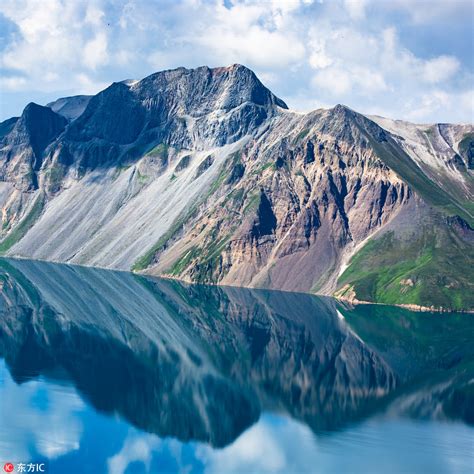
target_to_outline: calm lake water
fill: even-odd
[[[441,314],[419,313],[377,305],[344,306],[331,299],[292,293],[189,285],[118,272],[28,261],[0,260],[0,470],[6,462],[44,464],[47,473],[84,473],[253,473],[474,473],[474,316],[467,314]]]

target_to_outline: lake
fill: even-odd
[[[150,278],[129,273],[23,260],[0,259],[0,464],[32,464],[52,473],[253,473],[463,473],[474,472],[474,314],[420,313],[382,305],[347,306],[329,298],[285,292],[183,284],[176,281]]]

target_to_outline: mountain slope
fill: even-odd
[[[92,96],[82,95],[77,95],[79,96],[67,97],[58,99],[53,102],[47,104],[46,107],[48,107],[60,115],[61,115],[69,121],[75,120],[77,118],[83,113],[89,102]]]
[[[0,165],[3,171],[0,186],[4,228],[2,249],[10,255],[139,271],[193,281],[324,293],[374,301],[454,308],[472,308],[473,278],[473,127],[450,125],[422,126],[364,116],[342,105],[305,114],[293,113],[245,67],[236,65],[226,68],[179,69],[156,73],[142,80],[115,83],[89,100],[83,112],[69,121],[48,109],[50,125],[38,153],[33,151],[30,134],[18,139],[19,120],[1,123]],[[421,274],[411,262],[397,272],[398,280],[387,283],[384,276],[402,255],[411,261],[430,261]],[[19,171],[18,162],[31,173]],[[385,259],[390,248],[393,261]],[[407,289],[406,279],[414,283]]]

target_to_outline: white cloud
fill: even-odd
[[[108,61],[107,46],[107,35],[103,32],[98,32],[92,40],[87,41],[84,47],[83,54],[83,58],[84,64],[88,67],[92,69],[96,69],[99,65],[106,65]]]
[[[365,10],[369,1],[367,0],[344,0],[345,7],[348,10],[350,17],[356,20],[360,20],[365,18]]]
[[[214,450],[208,446],[202,445],[196,448],[196,457],[204,462],[206,474],[222,473],[267,472],[306,472],[309,466],[316,466],[319,453],[313,435],[308,427],[293,420],[273,415],[264,415],[261,420],[246,431],[230,445],[220,450]]]
[[[438,19],[442,19],[446,21],[452,21],[454,18],[465,15],[470,15],[472,19],[473,9],[472,0],[420,0],[416,1],[410,0],[390,0],[389,2],[385,2],[388,12],[402,12],[408,16],[415,25],[428,24],[434,20]],[[369,0],[375,5],[376,0]]]
[[[25,77],[19,76],[11,76],[9,77],[1,77],[0,80],[0,85],[2,89],[7,90],[15,91],[20,90],[27,84],[27,79],[26,81]]]
[[[157,450],[161,443],[160,439],[154,435],[144,435],[131,432],[130,433],[125,440],[121,450],[110,458],[107,461],[109,474],[123,474],[131,463],[139,461],[143,463],[148,472],[150,469],[150,464],[152,460],[153,451]]]
[[[286,466],[287,462],[285,454],[273,433],[271,428],[261,422],[250,429],[230,446],[220,451],[214,451],[212,458],[211,465],[209,470],[215,472],[247,472],[251,469],[255,470],[258,465],[258,472],[283,472]]]
[[[0,445],[0,459],[29,460],[35,451],[50,459],[56,458],[71,451],[79,449],[80,440],[82,433],[82,424],[77,413],[84,408],[84,404],[73,388],[64,386],[52,388],[41,381],[32,381],[18,385],[13,381],[4,366],[0,366],[4,382],[0,386],[0,396],[3,407],[14,407],[14,410],[0,409],[0,426],[8,426],[10,438],[2,437]],[[38,408],[31,401],[41,393],[42,397],[47,397],[48,409],[44,410]],[[68,422],[64,422],[67,418]]]
[[[313,77],[312,82],[315,89],[322,89],[324,90],[336,98],[346,94],[351,91],[353,82],[352,84],[351,78],[347,72],[342,68],[335,66],[319,72]]]
[[[321,38],[315,38],[310,40],[309,45],[310,52],[309,57],[309,63],[312,68],[317,69],[321,69],[325,68],[329,66],[333,63],[333,59],[327,55],[326,48],[326,41]]]
[[[110,84],[106,82],[95,81],[88,75],[84,73],[80,73],[73,76],[73,80],[77,88],[77,94],[94,94],[101,90],[105,89]]]
[[[270,3],[244,4],[236,4],[231,10],[222,5],[214,5],[205,7],[205,14],[208,19],[204,28],[201,22],[192,23],[183,36],[178,38],[188,44],[203,48],[205,54],[222,64],[242,63],[255,67],[265,69],[271,68],[278,69],[289,67],[296,62],[304,60],[305,50],[300,38],[294,33],[288,23],[291,13],[299,7],[299,2],[274,1]]]
[[[86,68],[95,69],[105,66],[108,62],[107,39],[104,23],[104,13],[98,6],[100,2],[92,0],[87,6],[82,2],[66,2],[59,0],[23,0],[19,1],[6,0],[0,4],[0,13],[17,26],[19,32],[1,53],[0,65],[10,71],[17,71],[25,79],[20,83],[23,89],[29,87],[35,90],[49,91],[70,88],[80,85],[73,79]],[[19,89],[18,81],[5,82],[5,87],[10,90]]]
[[[409,120],[416,122],[425,122],[427,117],[434,115],[444,115],[453,114],[457,111],[461,110],[464,116],[468,118],[465,122],[474,123],[474,89],[457,93],[450,93],[440,89],[434,89],[427,93],[423,94],[415,101],[408,101],[405,105],[404,115]]]
[[[424,72],[424,78],[427,82],[434,83],[445,81],[452,77],[459,69],[460,65],[459,61],[455,58],[450,56],[439,56],[439,57],[426,61],[423,66]]]
[[[102,26],[102,21],[105,15],[103,11],[97,6],[93,4],[88,4],[87,7],[84,21],[86,22],[84,23],[90,23],[91,25],[98,26]]]

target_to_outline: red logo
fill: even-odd
[[[8,462],[4,464],[4,470],[6,473],[10,473],[14,471],[14,465],[11,463]]]

